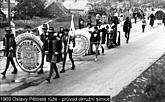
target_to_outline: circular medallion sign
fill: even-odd
[[[162,20],[165,14],[165,12],[163,10],[159,10],[155,13],[156,19],[161,20]]]
[[[75,38],[75,43],[76,43],[74,48],[73,51],[73,55],[75,56],[79,56],[83,55],[88,51],[90,44],[90,42],[88,38],[84,35],[76,35]]]
[[[17,37],[19,38],[16,38],[17,45],[16,50],[16,60],[18,64],[21,68],[24,71],[28,72],[32,73],[30,72],[35,72],[40,68],[42,61],[42,50],[41,45],[42,45],[39,40],[38,37],[32,34],[21,34],[21,35]]]

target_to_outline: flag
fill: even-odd
[[[69,32],[69,37],[67,43],[68,46],[67,45],[67,50],[65,51],[68,51],[68,48],[71,49],[73,49],[73,43],[71,42],[70,41],[71,36],[75,36],[75,32],[74,21],[73,22],[74,15],[72,15],[71,22],[71,24]]]
[[[75,34],[75,30],[73,18],[74,18],[74,15],[72,15],[71,22],[70,31],[69,29],[69,34],[70,36],[74,36]]]
[[[11,27],[12,33],[14,36],[15,38],[16,36],[16,32],[15,25],[12,19],[10,23]]]

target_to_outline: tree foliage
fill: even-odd
[[[44,4],[45,0],[44,1],[42,0],[17,0],[18,3],[14,9],[15,13],[15,18],[22,19],[28,19],[33,17],[34,16],[42,16],[44,9],[45,5]]]

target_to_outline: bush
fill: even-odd
[[[23,28],[27,26],[28,25],[29,25],[33,28],[37,27],[37,26],[41,25],[49,20],[46,18],[40,18],[36,17],[36,18],[29,20],[18,20],[14,21],[14,22],[16,26],[16,28]]]
[[[153,75],[151,76],[151,80],[147,86],[146,85],[145,91],[146,95],[150,102],[165,102],[165,78],[161,77],[157,77]]]
[[[0,28],[4,28],[8,26],[8,21],[0,21]]]

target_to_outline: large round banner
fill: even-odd
[[[90,33],[86,31],[80,30],[78,30],[74,33],[76,34],[75,37],[75,46],[73,50],[73,56],[81,56],[86,54],[84,53],[87,53],[89,49],[90,43],[90,39],[89,41],[90,37]]]
[[[165,12],[162,10],[158,10],[158,12],[157,10],[155,14],[156,18],[156,19],[161,20],[162,20],[165,14]]]
[[[30,73],[35,72],[40,68],[42,61],[42,55],[43,57],[42,52],[42,43],[38,37],[32,34],[28,34],[24,33],[26,34],[22,34],[17,37],[16,38],[16,44],[17,42],[16,51],[16,61],[20,67],[23,71],[28,72]]]

